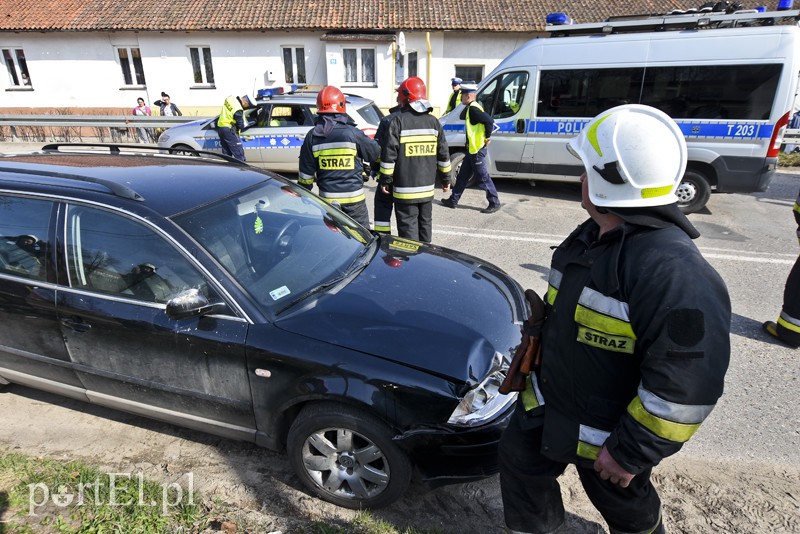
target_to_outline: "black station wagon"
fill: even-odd
[[[413,475],[432,485],[478,479],[496,472],[497,441],[513,409],[514,396],[497,394],[511,355],[520,341],[520,325],[530,313],[519,285],[499,269],[479,259],[443,248],[370,232],[321,199],[278,175],[221,157],[169,155],[140,147],[48,145],[38,152],[0,157],[0,384],[16,383],[286,452],[297,475],[316,496],[348,508],[384,506],[401,496]]]

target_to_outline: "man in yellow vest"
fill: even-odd
[[[451,80],[453,91],[449,99],[448,104],[445,110],[445,114],[450,112],[460,103],[461,99],[461,85],[463,81],[461,78],[455,77]]]
[[[243,146],[239,136],[240,132],[253,124],[245,119],[243,110],[255,107],[254,101],[248,95],[240,96],[232,96],[227,97],[221,109],[216,128],[220,141],[223,154],[231,156],[241,161],[245,161],[245,156]]]
[[[473,174],[477,177],[477,186],[486,192],[488,206],[480,211],[483,213],[493,213],[499,210],[501,206],[495,185],[488,173],[486,162],[487,149],[494,126],[493,120],[489,114],[485,113],[482,107],[476,100],[477,85],[473,84],[461,84],[461,103],[466,106],[459,117],[465,121],[467,144],[467,153],[458,174],[450,197],[441,201],[444,206],[451,208],[456,208],[459,200]]]

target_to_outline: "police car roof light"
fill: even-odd
[[[266,99],[278,95],[296,91],[298,86],[294,84],[288,85],[276,86],[259,89],[257,93],[257,99]]]
[[[569,25],[575,22],[568,16],[564,13],[558,12],[556,13],[551,13],[546,16],[546,24],[551,25]]]

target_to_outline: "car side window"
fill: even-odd
[[[105,293],[148,302],[164,303],[181,292],[191,288],[201,289],[208,297],[208,290],[203,277],[190,262],[159,234],[143,224],[116,213],[94,208],[70,205],[67,212],[67,246],[70,287]]]
[[[46,280],[49,246],[47,239],[53,205],[50,201],[9,196],[0,196],[0,272],[7,274],[38,280]]]
[[[306,119],[302,106],[282,105],[273,105],[271,111],[270,118],[267,126],[274,127],[292,127],[305,125]]]

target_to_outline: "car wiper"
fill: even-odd
[[[340,275],[311,289],[292,300],[288,304],[277,311],[275,315],[279,315],[299,303],[320,292],[338,284],[347,278],[355,275],[369,263],[365,261],[361,261],[373,247],[372,246],[379,237],[374,234],[364,247],[354,259],[345,271]]]
[[[288,304],[277,311],[276,315],[280,315],[285,311],[291,308],[300,302],[318,293],[339,283],[349,276],[349,272],[346,272],[328,281],[318,285],[297,297],[288,303]]]
[[[367,262],[362,261],[372,250],[374,245],[379,236],[372,234],[370,240],[366,242],[363,248],[354,259],[345,271],[345,274],[348,274],[366,265]]]

